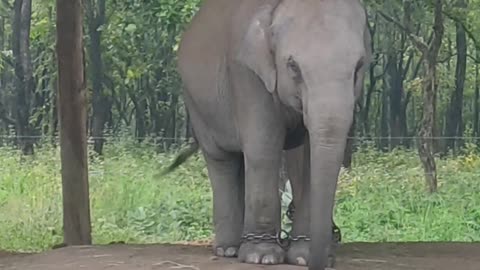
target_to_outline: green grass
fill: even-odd
[[[472,150],[462,156],[437,159],[439,178],[439,193],[434,195],[427,194],[421,166],[416,152],[398,150],[391,153],[379,153],[369,148],[355,154],[353,168],[350,172],[342,171],[337,198],[335,220],[342,230],[345,242],[366,241],[480,241],[480,157]],[[107,145],[104,159],[90,158],[90,182],[93,236],[95,244],[104,244],[114,241],[141,243],[205,240],[211,238],[212,232],[211,204],[212,196],[203,161],[198,155],[168,176],[162,178],[154,177],[174,156],[156,154],[153,147],[146,145],[135,145],[125,140],[114,144]],[[18,251],[42,251],[62,241],[62,218],[60,164],[58,149],[44,146],[38,149],[34,157],[22,158],[18,152],[10,148],[0,148],[0,249]]]

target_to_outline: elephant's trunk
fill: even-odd
[[[337,87],[329,88],[328,93],[323,92],[321,97],[317,98],[311,98],[308,102],[308,114],[305,116],[310,137],[311,173],[310,219],[311,239],[309,262],[308,270],[324,270],[328,261],[328,253],[332,240],[332,223],[333,209],[338,176],[343,159],[347,136],[353,118],[354,100],[353,92],[344,83]]]

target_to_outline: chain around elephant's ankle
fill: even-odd
[[[262,234],[248,233],[244,234],[241,238],[242,242],[250,242],[259,243],[264,242],[271,243],[275,243],[284,248],[288,247],[290,242],[290,236],[288,232],[284,230],[282,230],[275,234]],[[286,234],[286,236],[282,238],[282,233]]]
[[[305,235],[296,235],[298,236],[294,236],[290,237],[290,241],[292,242],[305,241],[311,241],[311,238],[309,236]]]
[[[333,240],[337,243],[341,242],[341,233],[340,228],[335,225],[334,225],[332,229],[332,236]],[[298,235],[296,236],[291,236],[290,239],[291,242],[304,241],[311,241],[311,239],[309,236],[305,235]]]
[[[278,237],[276,234],[260,234],[250,233],[246,233],[241,237],[242,241],[246,242],[250,241],[251,242],[276,242]]]
[[[342,236],[340,228],[335,224],[333,224],[332,231],[332,235],[333,239],[336,243],[340,243],[342,240]]]
[[[294,206],[293,199],[288,206],[287,211],[286,209],[286,214],[287,218],[291,221],[293,221],[295,209],[295,204]]]

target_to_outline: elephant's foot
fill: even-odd
[[[309,249],[310,247],[309,242],[301,240],[301,241],[292,242],[289,249],[287,253],[287,257],[286,259],[288,264],[303,266],[307,266],[309,259]],[[336,260],[336,243],[332,243],[329,249],[328,255],[328,259],[327,268],[334,268]]]
[[[239,256],[238,255],[239,246],[223,246],[215,245],[214,248],[214,252],[216,256],[221,257],[225,257],[230,258]]]
[[[219,230],[215,236],[215,240],[213,244],[213,251],[215,256],[222,257],[232,258],[233,257],[237,257],[239,249],[241,242],[239,237],[231,233],[231,232],[227,233],[223,230]],[[232,231],[236,228],[231,228]]]
[[[242,244],[239,251],[239,258],[241,262],[253,264],[260,264],[267,265],[282,264],[285,259],[285,252],[282,247],[275,243],[256,243],[248,242]]]
[[[309,246],[308,242],[301,241],[303,242],[293,242],[291,243],[287,253],[286,259],[288,264],[303,266],[307,266],[308,264],[309,252]]]
[[[297,237],[293,236],[288,250],[286,259],[288,264],[303,266],[307,266],[309,258],[310,239],[304,236],[302,237]],[[333,222],[332,235],[332,240],[328,250],[328,257],[327,268],[334,268],[336,261],[336,251],[341,241],[341,232],[337,225]]]

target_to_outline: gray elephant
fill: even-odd
[[[277,264],[285,262],[308,266],[310,270],[323,270],[328,265],[332,234],[332,216],[338,175],[342,162],[348,132],[353,119],[355,102],[361,92],[365,70],[370,62],[370,41],[365,10],[359,0],[204,0],[182,37],[178,52],[178,69],[183,82],[185,105],[190,116],[195,142],[186,155],[181,155],[169,169],[176,167],[199,147],[205,159],[213,192],[213,212],[215,232],[214,252],[219,256],[232,257],[238,256],[242,262],[258,264]],[[294,185],[294,199],[296,207],[292,236],[309,236],[292,243],[287,249],[278,244],[278,236],[281,229],[281,207],[279,193],[279,173],[282,150],[287,150],[287,168],[294,166],[289,160],[297,160],[301,155],[301,169],[296,171],[298,181]]]

